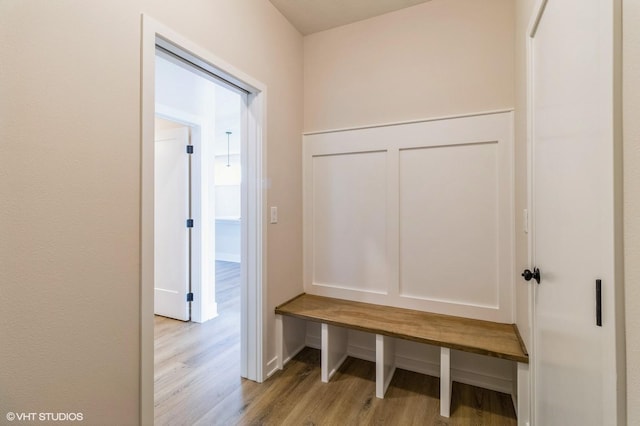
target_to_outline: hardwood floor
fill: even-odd
[[[216,298],[218,305],[219,316],[205,323],[183,322],[159,316],[155,316],[155,423],[159,425],[189,425],[194,423],[215,405],[221,403],[226,396],[241,385],[240,370],[240,273],[239,264],[227,262],[216,262]]]
[[[239,315],[239,269],[236,263],[217,262],[217,288],[220,316],[204,324],[182,322],[160,317],[155,318],[155,424],[161,425],[420,425],[516,425],[515,412],[509,395],[457,383],[453,387],[451,419],[439,417],[439,379],[403,370],[397,370],[384,399],[375,398],[375,363],[349,357],[328,384],[320,381],[320,353],[317,349],[306,348],[287,364],[284,370],[275,374],[264,383],[260,384],[240,378]]]

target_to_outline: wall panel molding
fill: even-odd
[[[323,133],[304,135],[304,288],[307,293],[507,323],[513,322],[513,258],[512,247],[514,235],[513,202],[513,112],[502,112]]]

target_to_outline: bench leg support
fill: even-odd
[[[530,378],[529,373],[529,364],[523,363],[517,363],[517,405],[516,403],[518,424],[520,426],[529,425],[531,413],[530,412],[531,408],[529,403],[530,399],[530,390],[529,383]]]
[[[383,398],[392,379],[396,368],[395,361],[395,340],[394,338],[378,334],[376,336],[376,398]]]
[[[275,314],[276,332],[276,345],[277,367],[279,370],[283,370],[284,360],[284,328],[283,319],[282,315]]]
[[[440,372],[440,415],[443,417],[450,417],[451,395],[451,389],[452,387],[450,371],[450,349],[448,348],[441,347]]]
[[[327,383],[347,357],[347,329],[323,323],[321,331],[321,370],[322,382]]]

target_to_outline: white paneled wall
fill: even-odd
[[[400,150],[399,167],[400,219],[400,296],[460,304],[467,304],[494,309],[499,307],[498,246],[499,236],[498,215],[499,184],[498,141],[491,141]]]
[[[361,153],[321,155],[313,157],[312,180],[313,192],[312,196],[313,214],[312,229],[313,235],[311,250],[313,255],[312,270],[315,286],[346,288],[361,292],[385,293],[387,288],[387,242],[385,214],[386,206],[386,167],[387,157],[385,152],[365,152]]]
[[[304,135],[304,286],[307,293],[508,323],[513,322],[513,141],[513,113],[503,112],[385,126]]]

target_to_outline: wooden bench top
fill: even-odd
[[[276,314],[283,315],[390,336],[443,347],[525,363],[529,362],[526,349],[515,324],[508,324],[451,316],[407,309],[312,295],[304,293],[274,309]]]

